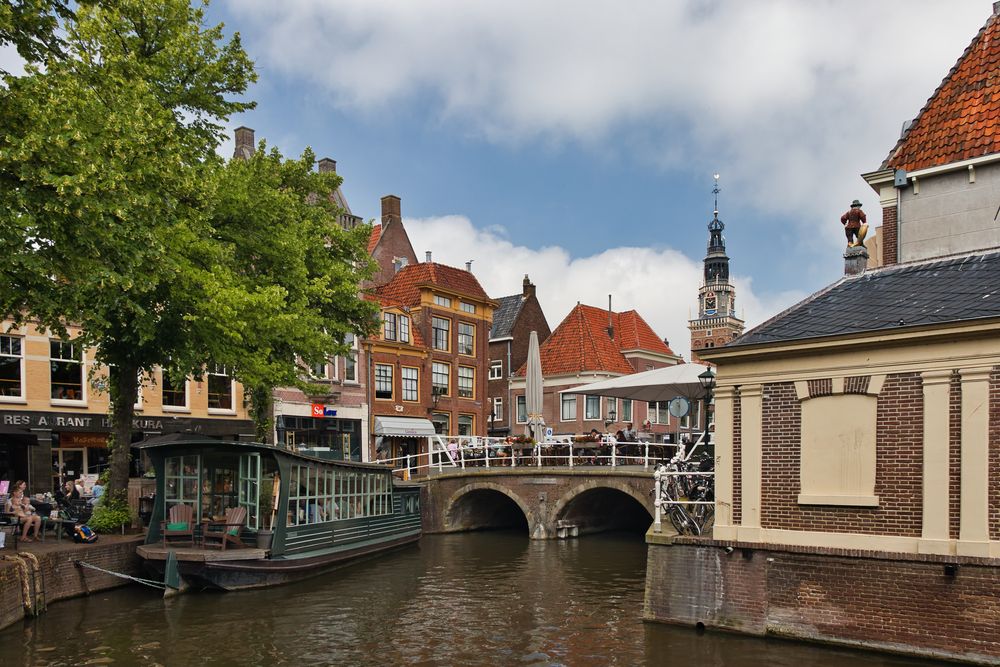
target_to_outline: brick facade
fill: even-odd
[[[763,433],[762,506],[762,528],[920,537],[922,506],[922,435],[923,405],[921,380],[919,374],[899,374],[888,377],[878,398],[877,417],[876,493],[880,504],[873,508],[801,505],[797,501],[800,485],[801,406],[793,383],[765,384],[763,399],[763,423],[768,426]],[[816,387],[823,391],[827,385],[820,383]]]
[[[897,209],[896,205],[882,208],[882,224],[879,233],[881,239],[880,243],[882,251],[882,265],[886,266],[898,263],[898,242]]]
[[[809,548],[781,548],[760,544],[740,544],[683,538],[670,545],[651,544],[648,551],[645,619],[731,630],[758,635],[772,635],[934,657],[996,663],[1000,657],[1000,646],[995,642],[1000,630],[1000,614],[996,613],[995,591],[1000,589],[1000,570],[992,560],[935,556]],[[958,564],[957,574],[948,576],[943,564]],[[727,555],[726,546],[737,547]]]

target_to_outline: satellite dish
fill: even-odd
[[[668,412],[677,419],[682,418],[688,415],[690,411],[690,401],[683,397],[676,397],[669,402]]]

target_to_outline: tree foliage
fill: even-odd
[[[239,98],[256,75],[237,35],[224,41],[221,26],[205,26],[203,9],[182,0],[109,0],[82,4],[63,23],[63,56],[26,48],[43,67],[28,65],[25,77],[5,76],[0,98],[0,251],[6,260],[0,268],[0,311],[20,323],[31,317],[61,335],[69,322],[82,326],[82,343],[96,348],[97,361],[107,367],[114,431],[109,495],[127,486],[128,454],[138,375],[161,365],[176,379],[215,363],[225,364],[262,396],[275,384],[295,376],[296,355],[309,359],[337,351],[347,329],[365,326],[371,315],[357,297],[357,285],[367,266],[359,236],[338,230],[326,196],[335,182],[311,171],[313,155],[289,162],[273,151],[226,164],[215,154],[227,116],[253,107]]]

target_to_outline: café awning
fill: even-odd
[[[374,436],[432,436],[436,434],[434,426],[430,420],[422,418],[408,417],[375,416]]]

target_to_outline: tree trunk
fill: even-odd
[[[270,387],[256,387],[249,390],[250,402],[250,410],[255,426],[256,441],[263,443],[272,443],[273,439],[273,395]]]
[[[138,390],[138,369],[134,364],[124,363],[109,367],[112,434],[110,465],[110,476],[107,492],[113,497],[119,493],[128,492],[130,452],[134,411]]]

